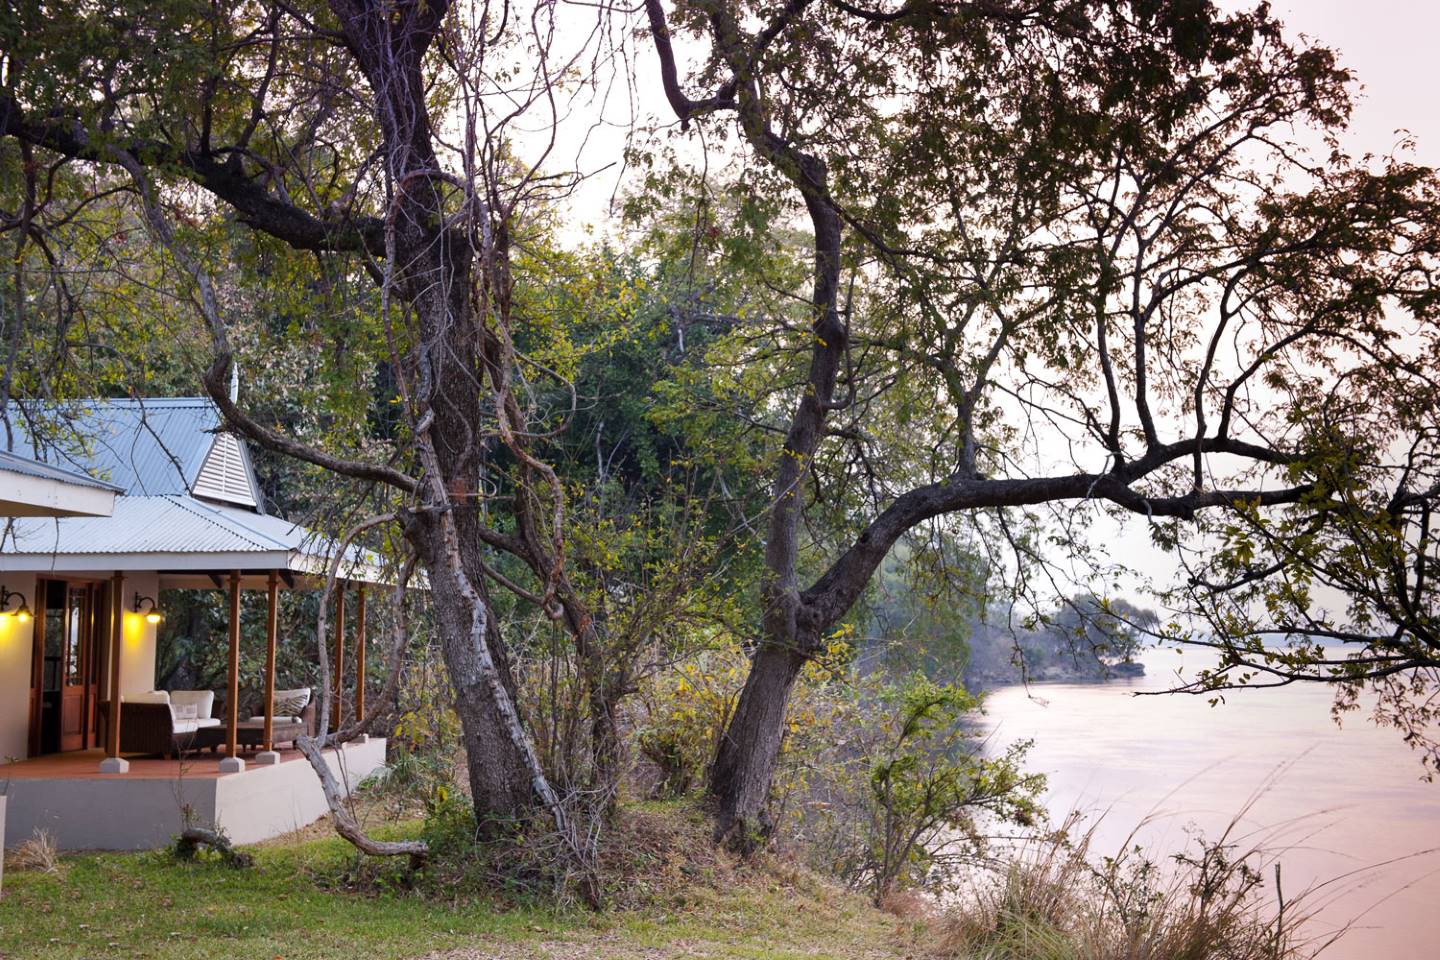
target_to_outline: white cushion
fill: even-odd
[[[194,705],[197,709],[197,717],[201,719],[207,719],[212,717],[215,694],[213,690],[174,690],[169,692],[169,702],[175,705]]]
[[[218,718],[210,718],[200,718],[194,721],[197,728],[202,728],[219,727],[222,721]]]
[[[192,720],[187,720],[183,721],[173,721],[173,732],[177,734],[194,733],[198,728],[198,721]]]
[[[274,723],[278,724],[287,723],[298,723],[302,722],[300,718],[296,717],[277,715],[274,719]],[[263,725],[264,719],[263,715],[251,716],[246,722],[251,725]]]
[[[197,708],[194,704],[177,704],[172,702],[171,705],[172,720],[177,721],[195,721],[198,719]]]
[[[288,690],[276,690],[274,697],[274,710],[275,714],[299,715],[311,701],[311,689],[307,687]]]
[[[122,702],[142,704],[170,704],[169,694],[164,691],[151,691],[142,693],[122,694],[121,698]]]

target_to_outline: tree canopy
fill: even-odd
[[[1229,13],[1201,0],[910,0],[873,7],[841,0],[647,0],[637,12],[608,7],[353,0],[60,6],[28,0],[0,15],[0,227],[11,246],[0,420],[38,430],[29,401],[91,393],[159,392],[202,383],[237,432],[319,484],[338,484],[331,523],[425,569],[462,725],[476,810],[491,825],[546,812],[582,860],[574,797],[613,797],[625,699],[678,649],[727,631],[748,641],[751,664],[710,773],[720,833],[746,847],[766,831],[765,808],[796,678],[856,616],[880,564],[903,542],[915,575],[1067,614],[1071,633],[1212,645],[1221,657],[1193,689],[1316,680],[1380,692],[1379,715],[1437,759],[1432,698],[1440,654],[1434,607],[1440,198],[1435,173],[1404,156],[1351,156],[1339,147],[1355,81],[1329,49],[1290,37],[1265,4]],[[612,162],[628,164],[623,225],[598,244],[574,242],[571,202],[587,173],[556,145],[564,121],[631,87],[658,72],[668,117],[655,129],[635,121]],[[537,748],[515,663],[538,642],[525,624],[558,630],[583,722],[583,750]],[[1159,621],[1109,596],[1118,571],[1152,574],[1106,539],[1119,521],[1141,525],[1179,573],[1153,586]],[[227,391],[235,363],[250,374],[237,404]]]

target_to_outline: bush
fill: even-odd
[[[939,684],[917,673],[897,682],[876,676],[847,685],[851,708],[831,711],[826,750],[813,759],[806,802],[795,805],[798,836],[809,844],[819,868],[835,873],[854,887],[867,889],[879,904],[906,887],[937,888],[946,884],[957,861],[980,858],[984,851],[989,826],[995,823],[1030,825],[1040,817],[1039,796],[1044,788],[1044,777],[1023,772],[1021,764],[1029,744],[1018,744],[998,759],[984,757],[967,720],[983,703],[958,685]],[[841,696],[838,684],[831,696]]]
[[[655,677],[641,690],[645,717],[637,732],[636,742],[642,756],[655,766],[659,777],[652,792],[659,798],[680,798],[699,788],[704,782],[744,681],[749,662],[737,647],[709,651],[663,675]]]

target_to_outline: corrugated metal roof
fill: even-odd
[[[127,493],[116,498],[111,517],[16,518],[0,547],[0,569],[21,570],[74,569],[285,569],[320,572],[334,547],[333,542],[289,521],[250,510],[198,499],[190,494],[221,422],[219,411],[208,398],[172,398],[141,401],[84,401],[51,410],[73,442],[47,446],[43,452],[50,463],[81,468],[92,477],[103,476]],[[351,578],[376,576],[381,562],[375,554],[352,546],[346,553]],[[254,489],[248,457],[240,443],[244,470]]]
[[[39,450],[22,432],[16,434],[16,453],[111,482],[135,497],[189,493],[221,422],[219,412],[210,398],[161,398],[142,400],[86,400],[57,404],[44,412],[55,421],[56,442],[42,443]]]
[[[111,517],[19,518],[12,521],[11,534],[0,547],[7,569],[47,569],[57,557],[95,557],[96,568],[106,567],[106,559],[124,555],[134,560],[149,555],[164,556],[171,565],[182,555],[198,570],[214,565],[207,557],[225,556],[225,566],[244,566],[240,559],[251,554],[266,568],[274,565],[275,554],[288,554],[297,562],[306,557],[311,561],[329,556],[334,543],[312,531],[276,517],[208,504],[188,496],[171,495],[155,497],[118,497]],[[352,546],[345,554],[349,563],[378,567],[381,561],[375,554]]]
[[[117,498],[112,517],[48,519],[32,518],[16,519],[13,524],[13,539],[4,544],[4,553],[18,555],[89,555],[159,553],[240,553],[284,551],[298,548],[298,542],[287,542],[239,522],[239,511],[225,511],[238,516],[229,516],[189,496],[127,496]],[[258,515],[245,514],[246,519],[262,519]]]
[[[81,472],[64,469],[5,451],[0,451],[0,469],[34,477],[114,492],[124,492],[122,488],[117,485],[99,480]]]

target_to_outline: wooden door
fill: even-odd
[[[61,670],[60,711],[60,750],[65,751],[85,749],[93,743],[93,704],[96,692],[95,673],[92,662],[95,656],[94,591],[90,584],[65,584],[62,632],[63,663]]]
[[[41,579],[36,586],[37,608],[31,690],[30,756],[85,749],[98,744],[97,719],[98,682],[100,675],[97,620],[101,619],[98,587],[86,582]]]

